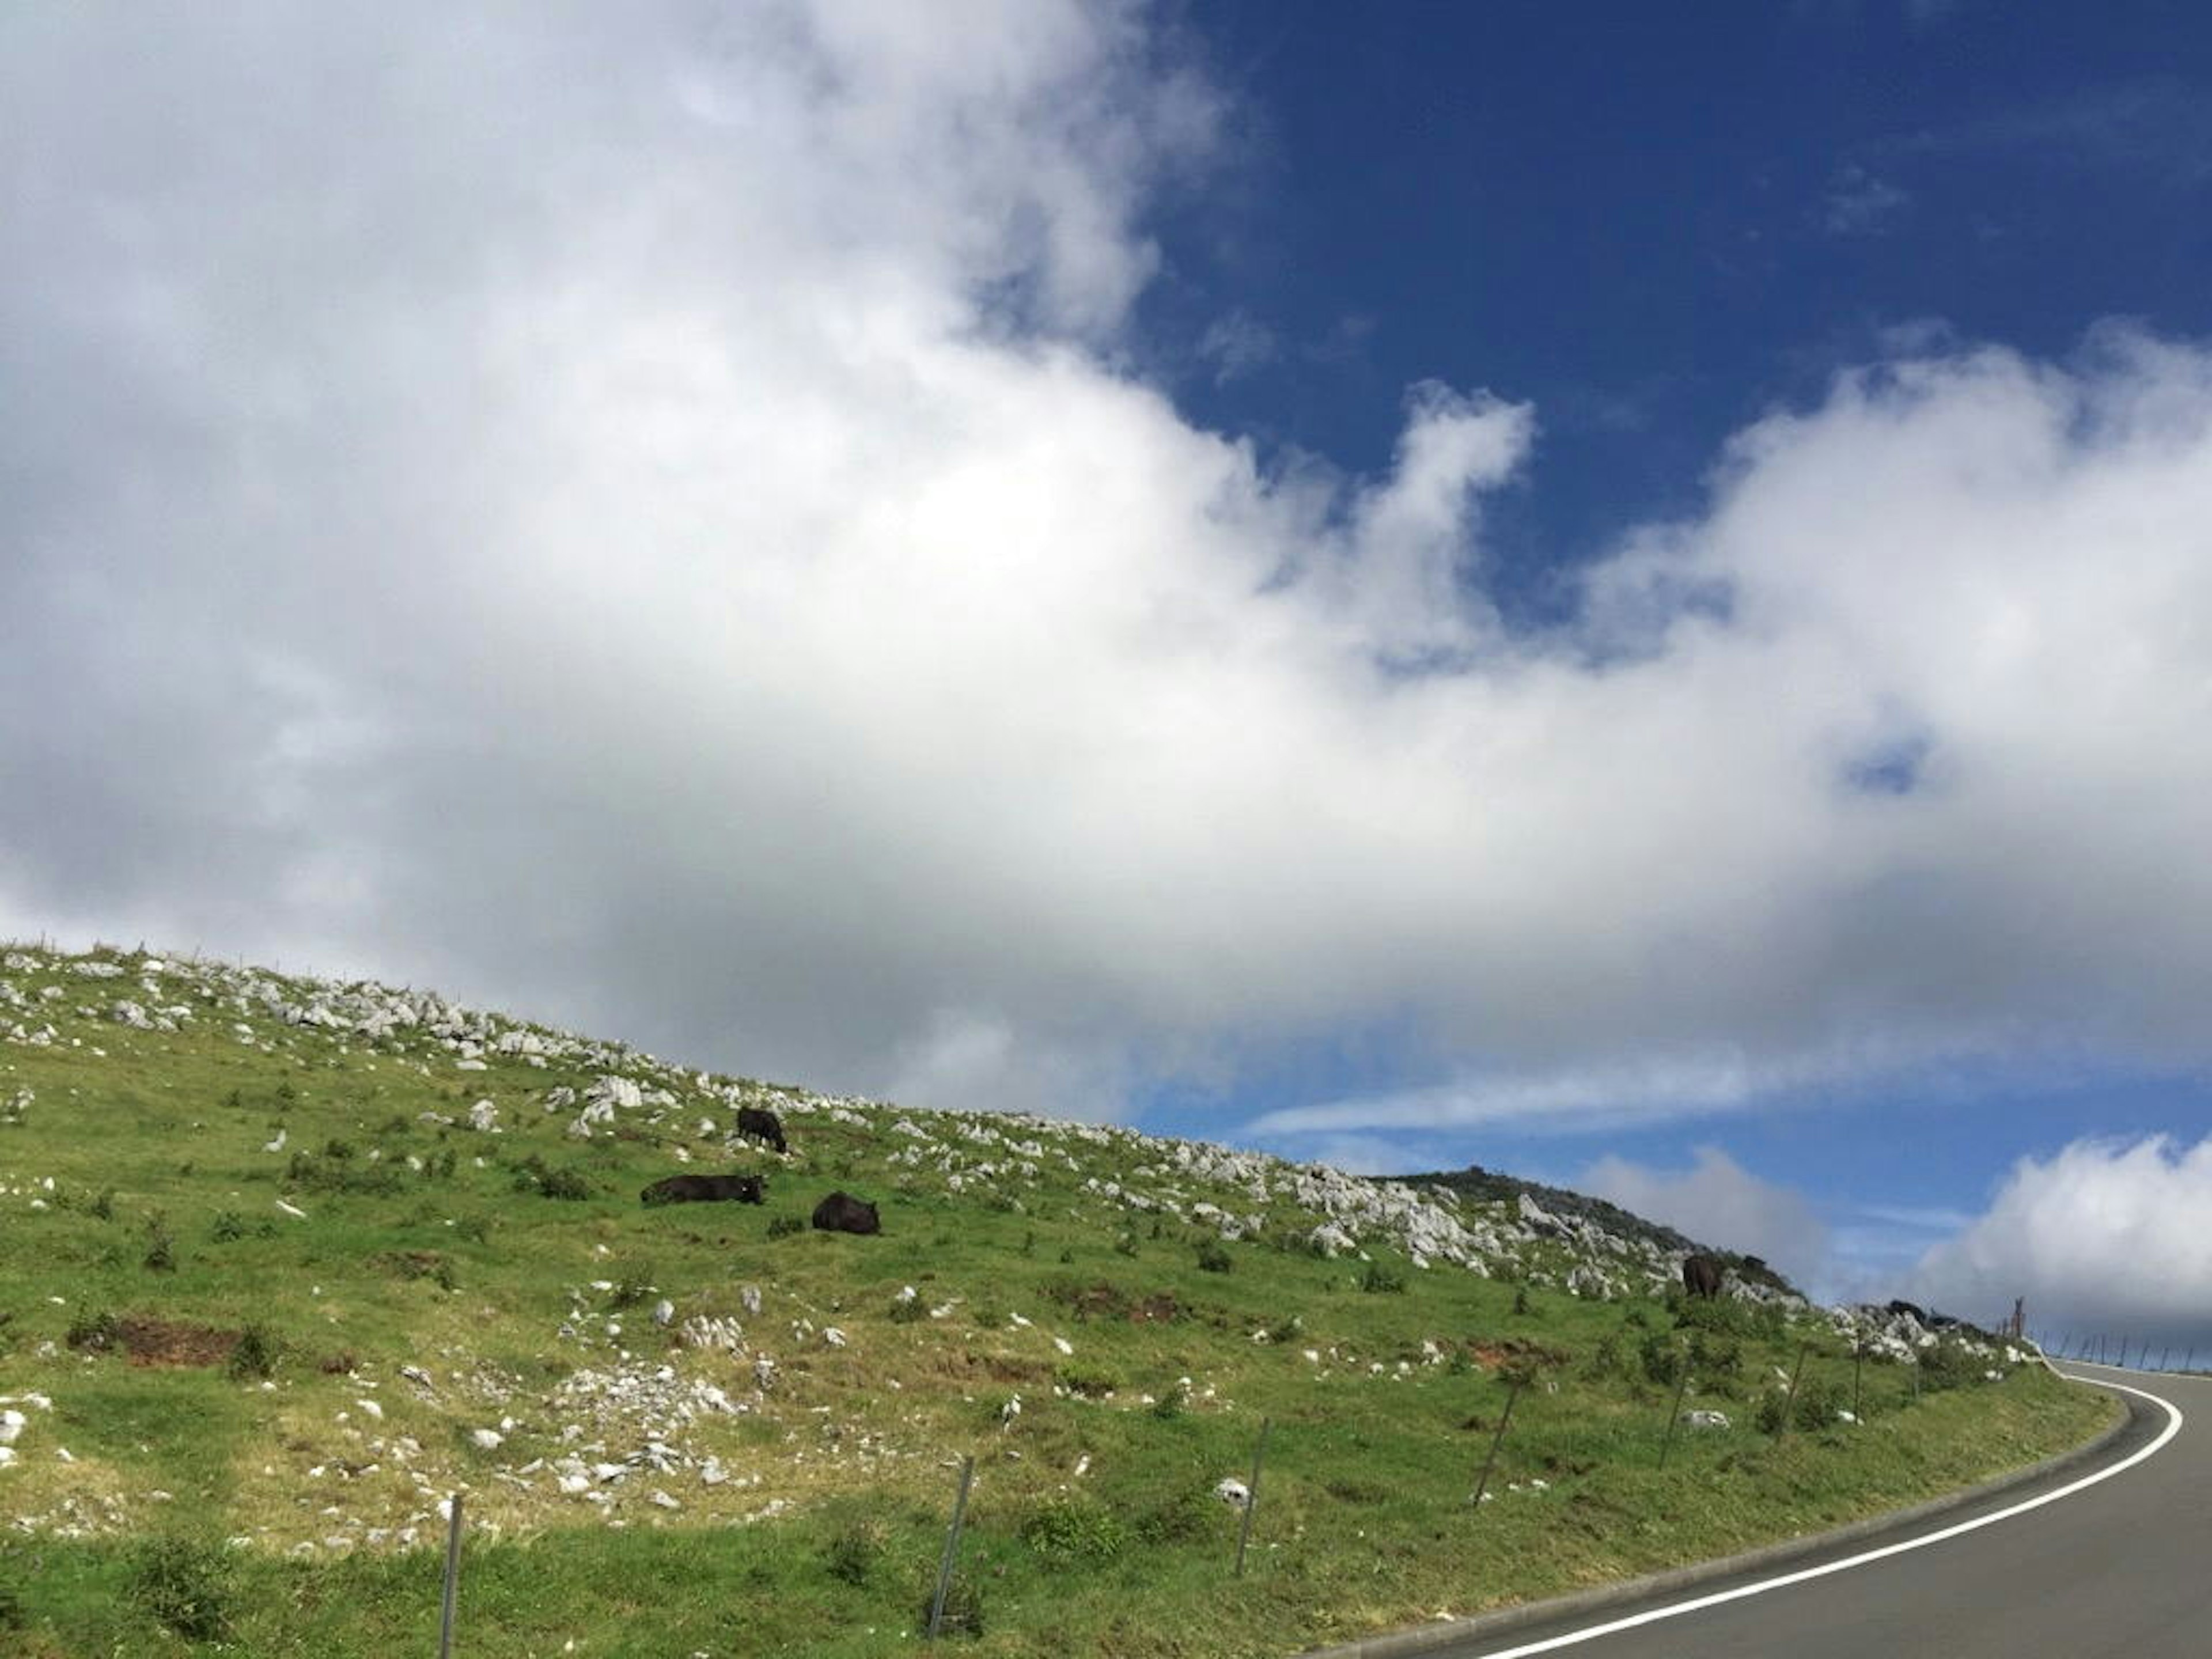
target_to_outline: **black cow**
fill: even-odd
[[[1724,1265],[1718,1256],[1700,1253],[1688,1255],[1682,1264],[1681,1273],[1684,1285],[1692,1296],[1711,1299],[1718,1297],[1721,1292],[1724,1274]]]
[[[758,1175],[714,1175],[684,1174],[667,1177],[645,1188],[641,1194],[641,1203],[650,1206],[690,1201],[727,1200],[761,1205],[764,1199],[764,1178]]]
[[[822,1200],[812,1212],[811,1224],[816,1230],[841,1231],[860,1235],[878,1235],[881,1231],[877,1208],[873,1203],[860,1200],[842,1191],[835,1191]]]
[[[775,1112],[763,1109],[745,1106],[738,1109],[736,1125],[738,1133],[763,1141],[771,1146],[781,1154],[787,1152],[787,1146],[780,1121]]]

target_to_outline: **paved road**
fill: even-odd
[[[1445,1659],[1492,1659],[1555,1653],[1578,1659],[2021,1659],[2024,1655],[2094,1659],[2204,1659],[2212,1653],[2212,1379],[2170,1376],[2069,1363],[2059,1368],[2075,1377],[2123,1382],[2170,1401],[2185,1418],[2178,1435],[2133,1468],[2080,1492],[1948,1539],[1802,1582],[1584,1639],[1580,1632],[1665,1607],[1693,1601],[1904,1540],[1947,1531],[1978,1515],[2005,1510],[2049,1488],[2017,1489],[1982,1504],[1739,1581],[1714,1582],[1638,1608],[1617,1607],[1568,1623],[1531,1626],[1441,1651]],[[2148,1445],[2172,1421],[2166,1410],[2139,1400],[2130,1432],[2096,1464],[2070,1470],[2048,1484],[2061,1487]]]

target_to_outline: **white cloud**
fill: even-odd
[[[2030,1328],[2060,1336],[2106,1335],[2115,1351],[2119,1340],[2212,1347],[2212,1135],[2190,1146],[2160,1134],[2132,1140],[2086,1139],[2074,1142],[2047,1160],[2025,1157],[2014,1165],[1989,1207],[1959,1235],[1929,1249],[1911,1279],[1917,1298],[1987,1325],[2008,1315],[2014,1297],[2025,1297]]]
[[[0,426],[0,929],[93,931],[416,980],[771,1076],[1106,1111],[1158,1077],[1222,1076],[1273,1045],[1386,1026],[1493,1097],[1404,1104],[1403,1127],[1506,1113],[1714,1110],[1768,1085],[2053,1042],[2134,1056],[2203,1057],[2212,753],[2201,741],[2212,651],[2212,358],[2117,331],[2064,367],[1954,349],[1846,377],[1819,406],[1761,420],[1729,451],[1701,517],[1629,536],[1567,630],[1515,636],[1483,596],[1482,503],[1538,456],[1531,411],[1480,392],[1417,387],[1384,477],[1273,469],[1237,438],[1197,430],[1121,366],[1121,327],[1158,260],[1140,228],[1160,181],[1205,165],[1216,101],[1148,39],[1140,8],[976,0],[965,12],[798,1],[751,8],[538,8],[455,29],[443,8],[15,9],[1,18],[0,321],[12,396]]]
[[[1829,1271],[1826,1229],[1802,1194],[1750,1174],[1720,1148],[1709,1146],[1696,1148],[1692,1167],[1679,1171],[1656,1170],[1610,1154],[1589,1166],[1577,1183],[1577,1188],[1711,1246],[1761,1257],[1809,1292],[1822,1289]]]

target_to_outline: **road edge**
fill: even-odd
[[[1460,1619],[1434,1621],[1321,1649],[1301,1650],[1296,1659],[1404,1659],[1511,1632],[1524,1626],[1559,1620],[1698,1587],[1717,1580],[1777,1566],[1893,1530],[1899,1530],[2047,1479],[2097,1459],[2134,1426],[2142,1408],[2134,1401],[2104,1390],[2121,1408],[2112,1423],[2088,1441],[2039,1462],[1904,1510],[1869,1517],[1826,1532],[1792,1538],[1747,1552],[1537,1601],[1521,1603]],[[2075,1379],[2092,1387],[2103,1388],[2095,1379]]]

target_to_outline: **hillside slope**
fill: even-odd
[[[705,1073],[420,992],[130,952],[68,956],[16,946],[0,962],[0,1651],[12,1616],[33,1653],[173,1651],[173,1577],[205,1588],[238,1651],[384,1654],[434,1631],[443,1499],[466,1493],[471,1652],[714,1652],[744,1651],[881,1652],[912,1639],[961,1456],[980,1466],[957,1601],[990,1652],[1261,1653],[1639,1570],[1905,1500],[2063,1443],[2096,1413],[1989,1344],[1887,1332],[1855,1371],[1845,1346],[1873,1333],[1757,1283],[1719,1304],[1680,1305],[1677,1249],[1538,1203],[1385,1182],[1108,1127],[896,1107]],[[641,1189],[672,1173],[759,1173],[766,1202],[642,1206]],[[1225,1576],[1241,1512],[1220,1483],[1247,1479],[1261,1419],[1274,1423],[1247,1577]],[[878,1205],[880,1237],[814,1231],[805,1219],[833,1189]],[[1530,1385],[1480,1514],[1466,1502],[1492,1429],[1515,1385]],[[1731,1419],[1659,1457],[1683,1364],[1686,1405]],[[742,1109],[775,1112],[787,1152],[735,1133]],[[1767,1437],[1794,1363],[1802,1434]],[[1483,1548],[1434,1547],[1478,1524]]]

